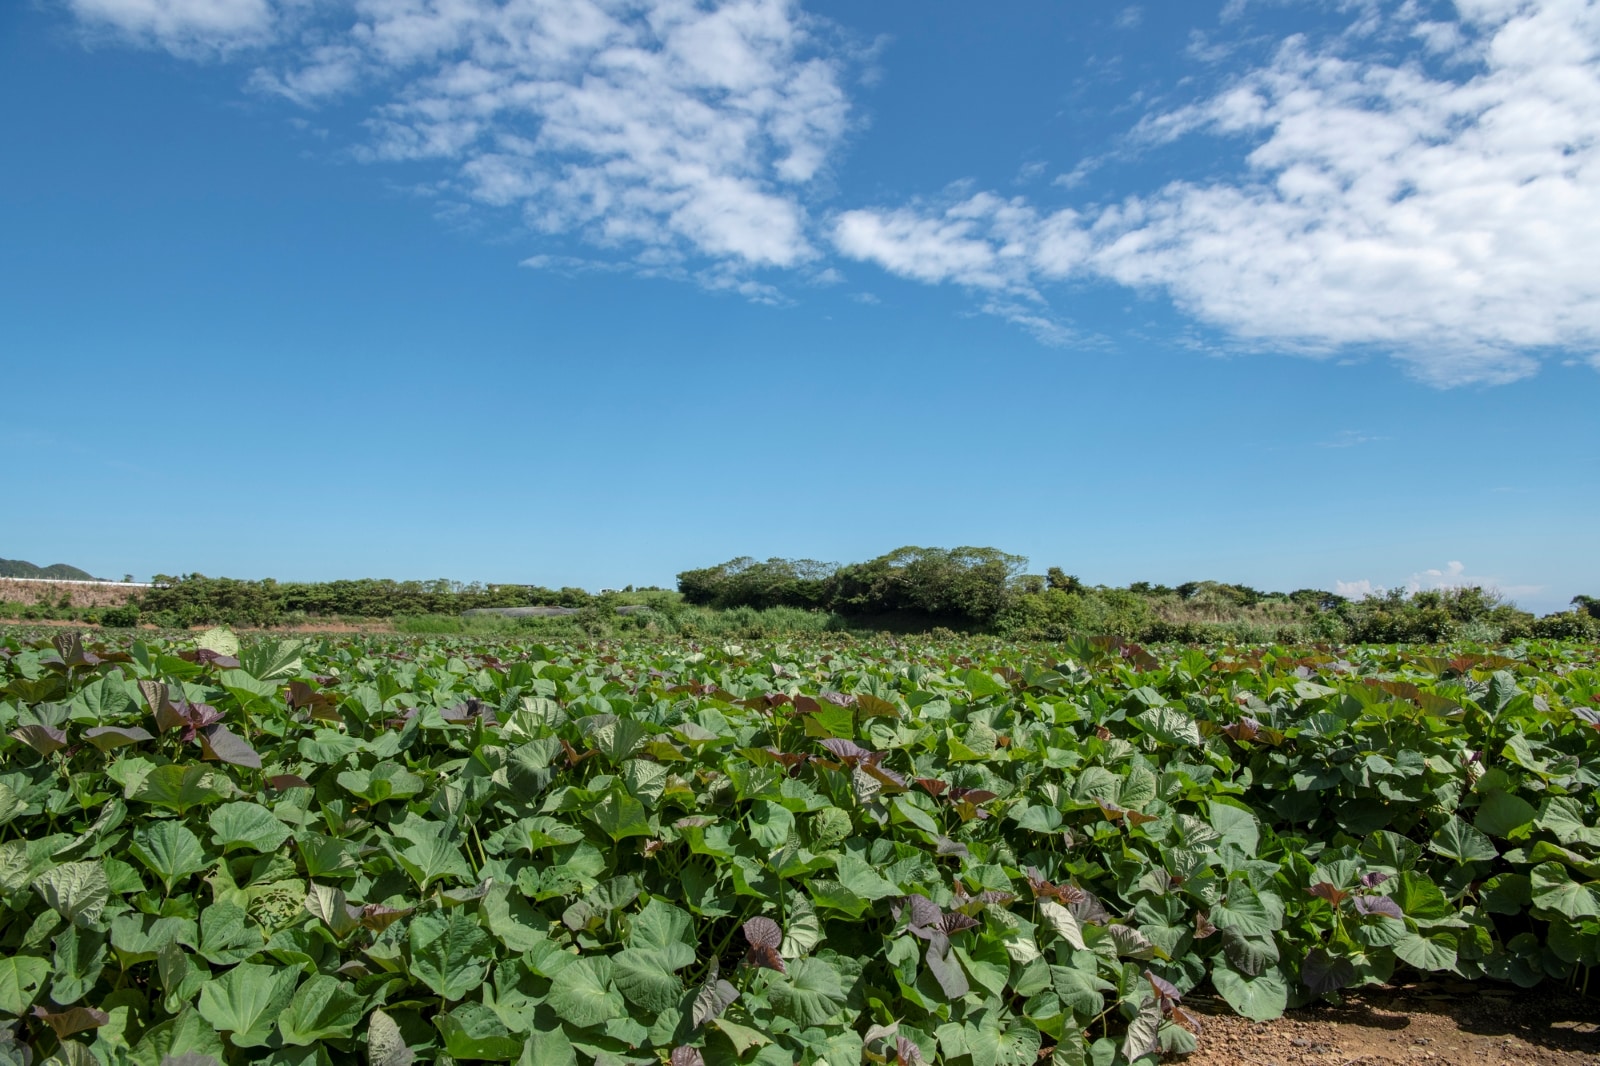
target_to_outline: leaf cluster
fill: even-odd
[[[220,629],[179,640],[93,646],[74,636],[0,646],[0,1061],[281,1063],[778,1063],[1143,1064],[1204,1039],[1185,997],[1211,991],[1252,1019],[1413,970],[1532,984],[1600,964],[1599,675],[1593,647],[1535,646],[1516,659],[1447,648],[1153,650],[1106,638],[1047,648],[952,638],[920,645],[821,637],[789,645],[699,647],[653,642],[571,645],[372,639],[249,642]]]

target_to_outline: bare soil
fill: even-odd
[[[0,601],[33,605],[46,604],[55,605],[64,597],[68,597],[71,607],[87,607],[121,606],[144,589],[110,584],[80,583],[68,584],[43,580],[0,578]]]
[[[1546,985],[1531,990],[1451,980],[1371,990],[1346,997],[1345,1003],[1294,1010],[1273,1023],[1254,1023],[1231,1014],[1220,1000],[1208,1003],[1196,997],[1194,1007],[1209,1014],[1199,1051],[1178,1061],[1187,1066],[1387,1066],[1391,1064],[1454,1066],[1600,1066],[1600,998]]]

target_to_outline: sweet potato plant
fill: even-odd
[[[1600,689],[1593,647],[1151,650],[1110,640],[1030,647],[977,639],[858,642],[840,638],[758,647],[628,643],[566,646],[373,639],[240,641],[219,630],[180,640],[0,642],[0,1063],[101,1064],[515,1062],[531,1064],[950,1063],[966,1066],[1145,1063],[1203,1042],[1202,996],[1254,1019],[1417,969],[1507,982],[1582,981],[1600,958],[1600,823],[1595,808]]]

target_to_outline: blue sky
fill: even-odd
[[[670,584],[676,571],[745,554],[855,561],[904,544],[997,546],[1106,584],[1212,578],[1286,589],[1492,584],[1542,612],[1600,590],[1600,269],[1600,5],[1588,0],[941,4],[526,0],[37,0],[0,7],[0,364],[5,370],[0,556],[76,564],[109,576],[183,572],[307,579],[383,575],[583,585]]]

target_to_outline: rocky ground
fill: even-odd
[[[1281,1020],[1260,1025],[1227,1013],[1224,1005],[1196,1000],[1193,1006],[1208,1013],[1201,1049],[1181,1061],[1186,1066],[1380,1066],[1423,1063],[1459,1066],[1600,1066],[1600,997],[1551,986],[1528,990],[1452,981],[1373,990],[1347,997],[1345,1003],[1292,1011]]]

